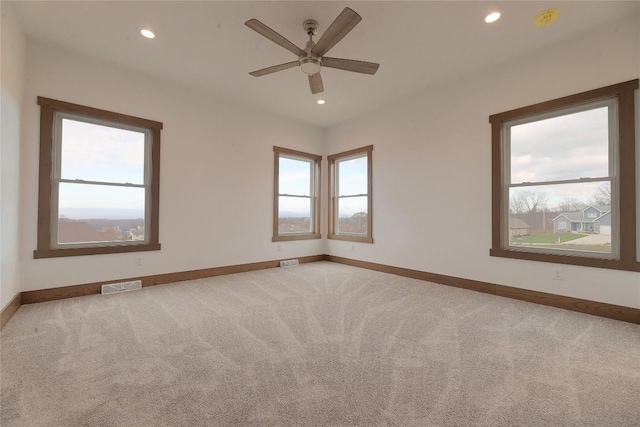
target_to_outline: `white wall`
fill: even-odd
[[[319,154],[323,152],[323,131],[319,129],[195,91],[104,63],[50,46],[29,42],[27,53],[27,82],[24,110],[24,140],[22,182],[22,222],[21,275],[23,291],[131,277],[231,265],[324,253],[323,242],[318,240],[272,243],[273,167],[273,145]],[[33,251],[36,247],[39,113],[36,101],[37,95],[164,122],[161,149],[160,239],[162,251],[49,259],[33,259]],[[142,256],[143,266],[134,266],[134,256]]]
[[[640,35],[637,17],[632,16],[622,21],[527,57],[515,63],[496,64],[496,68],[433,89],[412,99],[331,129],[327,132],[325,154],[331,154],[373,143],[373,244],[354,244],[332,240],[328,242],[328,254],[424,271],[640,308],[640,274],[636,273],[490,257],[491,235],[491,138],[488,118],[492,114],[640,77]],[[552,272],[557,266],[565,270],[565,281],[552,280]]]
[[[23,97],[26,42],[11,3],[0,2],[1,19],[0,30],[1,47],[0,90],[0,143],[0,260],[0,309],[5,307],[20,290],[18,253],[20,244],[19,233],[19,207],[20,143],[21,112]]]

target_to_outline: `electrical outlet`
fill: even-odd
[[[351,248],[350,248],[353,253],[355,250],[355,244],[351,244]]]
[[[277,251],[282,251],[282,248],[280,244],[278,244],[277,247]]]
[[[134,259],[134,266],[141,266],[143,265],[143,261],[141,257],[139,256],[135,256]]]
[[[555,268],[553,271],[552,276],[553,280],[564,280],[564,270],[561,268]]]

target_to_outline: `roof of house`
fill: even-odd
[[[607,212],[611,210],[611,206],[609,205],[591,206],[592,205],[588,206],[584,209],[581,211],[583,212],[586,210],[590,208],[594,208],[598,210],[602,213],[603,213]]]
[[[515,229],[532,228],[532,227],[520,219],[515,217],[511,217],[509,221],[509,225],[510,229]]]
[[[563,212],[557,215],[552,221],[556,221],[559,217],[564,216],[568,220],[572,222],[576,222],[589,223],[594,222],[611,211],[611,206],[607,205],[603,205],[601,206],[588,206],[580,212]],[[597,210],[601,213],[598,217],[594,218],[585,218],[584,213],[588,208],[593,208]]]
[[[111,234],[98,231],[85,222],[72,220],[66,220],[60,219],[58,223],[58,243],[65,243],[97,242],[104,241],[119,240],[116,236]]]
[[[552,221],[555,221],[561,217],[565,217],[568,220],[572,222],[593,222],[595,218],[585,218],[582,212],[564,212],[559,214],[559,215],[552,219]]]

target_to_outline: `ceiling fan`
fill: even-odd
[[[352,30],[363,18],[347,6],[332,23],[316,43],[311,39],[317,34],[318,24],[315,20],[304,20],[303,27],[309,37],[305,50],[301,49],[275,31],[256,19],[248,20],[245,25],[277,44],[283,47],[298,56],[297,60],[254,71],[249,74],[255,77],[259,77],[298,66],[301,72],[308,76],[311,93],[316,94],[324,91],[322,79],[320,73],[322,67],[332,68],[372,75],[378,70],[380,64],[356,60],[326,57],[325,54]]]

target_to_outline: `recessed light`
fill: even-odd
[[[501,13],[499,12],[492,12],[487,15],[484,20],[485,20],[486,23],[491,23],[495,22],[501,17]]]
[[[154,32],[147,28],[144,28],[140,30],[141,35],[147,38],[151,39],[155,38],[155,36]]]
[[[325,100],[321,99],[319,99],[318,101],[317,99],[317,104],[323,105],[324,103],[325,105]]]

